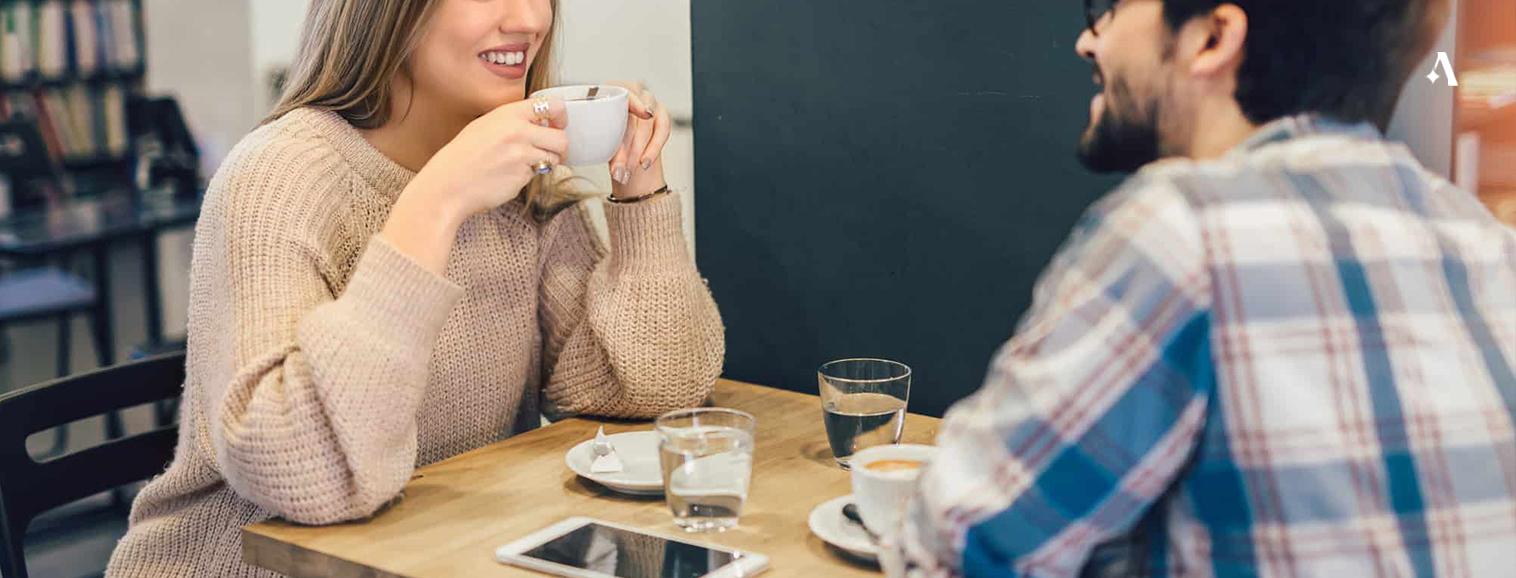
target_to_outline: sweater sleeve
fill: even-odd
[[[319,248],[322,232],[341,226],[340,201],[322,201],[323,195],[299,179],[257,169],[225,179],[208,193],[211,223],[202,223],[196,249],[197,275],[210,276],[213,290],[200,306],[216,308],[225,325],[200,341],[205,358],[194,360],[209,416],[210,448],[227,483],[241,496],[284,518],[301,523],[322,524],[366,517],[395,497],[413,472],[417,450],[416,414],[426,382],[429,359],[439,334],[462,289],[416,264],[377,236],[352,250],[362,255],[345,283],[331,278],[328,254]]]
[[[545,346],[546,398],[550,412],[629,418],[648,418],[673,409],[700,405],[710,393],[724,361],[724,328],[715,304],[685,247],[680,220],[680,204],[676,194],[639,203],[605,206],[612,246],[608,252],[601,248],[581,205],[559,215],[544,232],[546,256],[540,292],[540,316]]]

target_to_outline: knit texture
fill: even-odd
[[[428,272],[376,235],[412,174],[383,155],[338,115],[300,109],[251,133],[233,150],[209,188],[196,232],[191,277],[187,372],[178,445],[167,471],[147,484],[133,505],[129,530],[112,555],[107,576],[273,576],[241,562],[240,527],[275,516],[308,525],[367,518],[396,497],[415,469],[535,427],[542,412],[643,418],[704,401],[723,364],[724,336],[719,313],[684,246],[677,198],[671,195],[641,203],[606,206],[612,248],[602,247],[581,204],[540,225],[522,214],[519,201],[467,220],[458,233],[444,277]]]

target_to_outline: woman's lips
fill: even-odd
[[[526,74],[529,62],[529,45],[524,44],[498,46],[479,53],[477,57],[486,68],[498,76],[513,80],[522,79]]]

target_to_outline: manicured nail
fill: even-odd
[[[624,185],[629,181],[629,170],[623,166],[618,166],[613,169],[613,179]]]
[[[640,165],[642,170],[646,171],[650,169],[653,163],[652,159],[643,159]]]

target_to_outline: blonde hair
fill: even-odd
[[[299,46],[279,102],[263,122],[271,122],[298,108],[312,108],[334,112],[358,128],[377,128],[390,120],[391,85],[420,40],[439,0],[311,0]],[[571,179],[552,174],[532,179],[520,194],[523,209],[540,222],[583,197],[582,193],[570,186]],[[553,38],[558,26],[558,0],[550,0],[554,20],[526,75],[526,94],[551,86]]]

